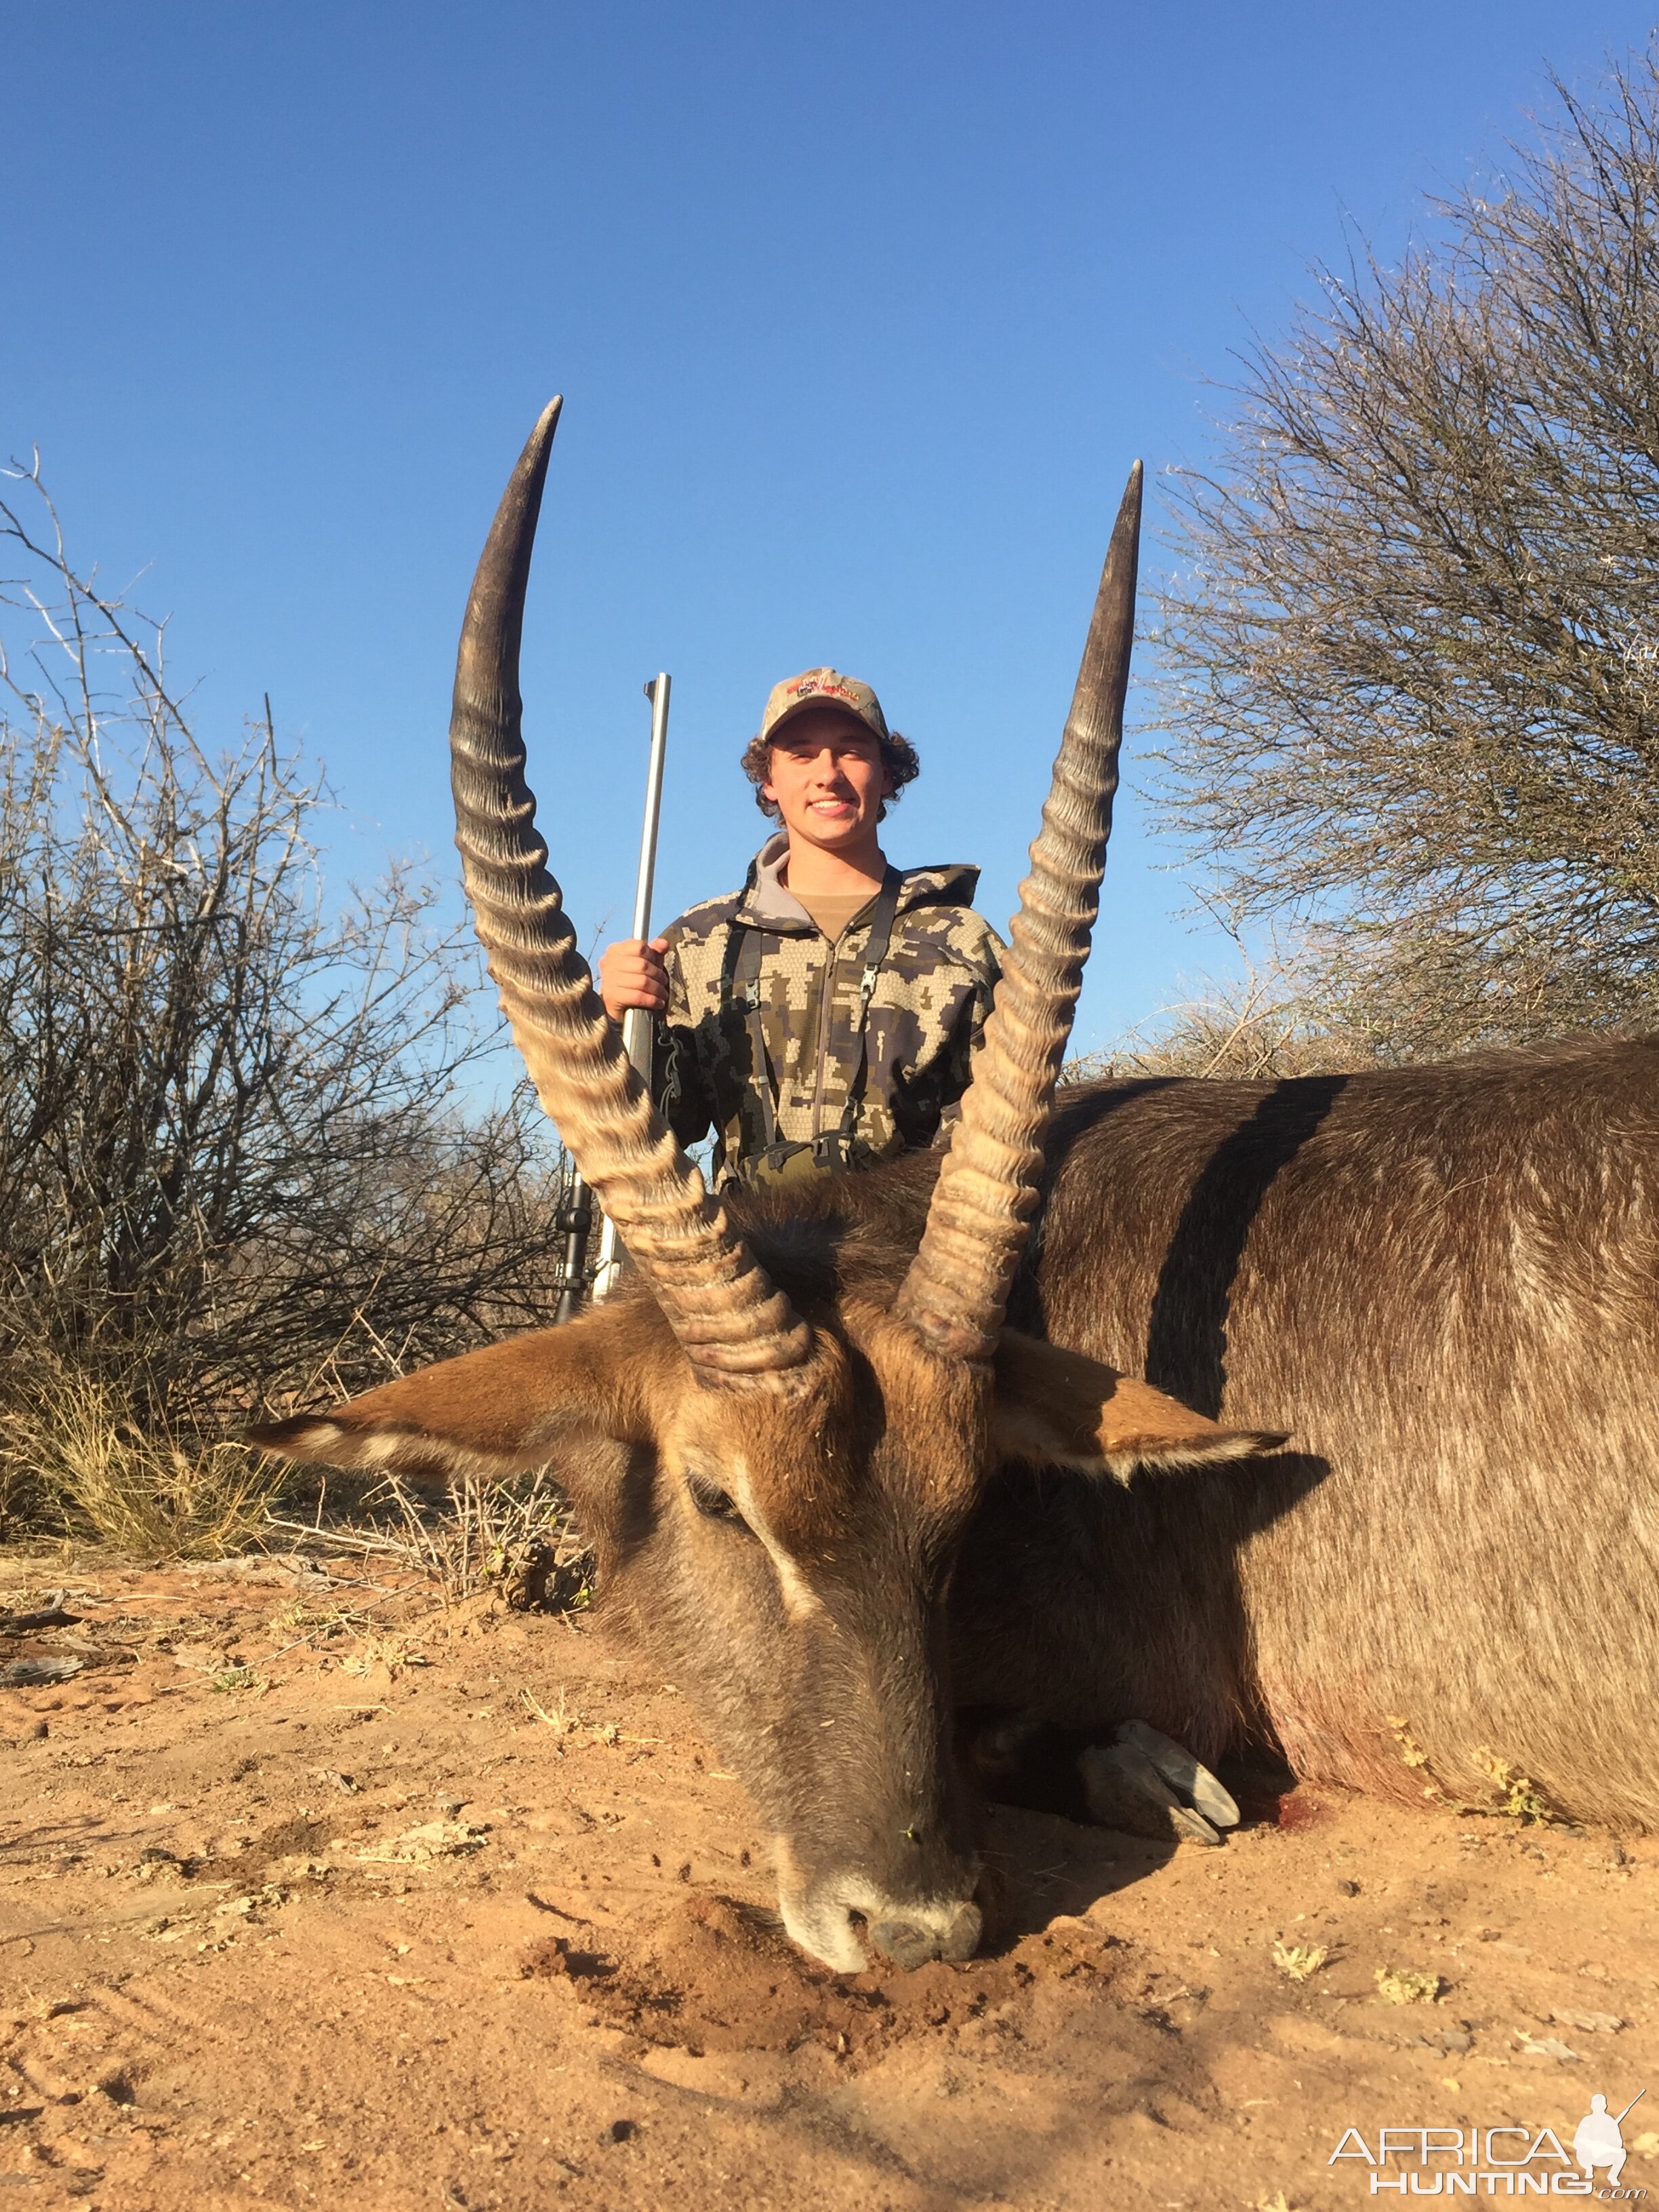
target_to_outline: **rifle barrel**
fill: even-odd
[[[649,934],[667,733],[672,678],[661,672],[643,688],[652,705],[652,727],[645,806],[633,919],[633,938],[644,940]],[[637,1072],[649,1087],[653,1074],[653,1018],[646,1010],[635,1008],[626,1012],[623,1025],[623,1046]],[[602,1232],[598,1270],[593,1285],[593,1299],[599,1303],[614,1289],[621,1267],[615,1226],[607,1217]]]

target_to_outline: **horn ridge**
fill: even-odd
[[[899,1293],[898,1310],[932,1347],[945,1356],[983,1362],[992,1355],[1037,1198],[1042,1146],[1096,919],[1115,793],[1133,626],[1143,472],[1139,460],[1132,468],[1104,564],[1075,690],[1010,935],[1010,948],[917,1252]]]
[[[647,1279],[689,1359],[708,1382],[788,1389],[804,1382],[811,1334],[769,1279],[659,1114],[593,988],[535,822],[535,799],[526,781],[518,672],[523,611],[537,521],[561,402],[556,398],[539,417],[504,493],[473,581],[458,653],[451,726],[452,781],[464,880],[501,1003],[540,1102]]]

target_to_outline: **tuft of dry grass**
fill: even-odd
[[[1399,2005],[1437,2001],[1442,1990],[1441,1977],[1409,1969],[1382,1966],[1375,1969],[1374,1978],[1379,1996],[1386,2002]]]
[[[1559,1817],[1530,1778],[1487,1747],[1481,1746],[1472,1753],[1474,1764],[1500,1793],[1500,1801],[1496,1809],[1502,1815],[1528,1823],[1551,1823]]]
[[[1273,1946],[1273,1962],[1276,1968],[1290,1978],[1298,1982],[1307,1980],[1328,1964],[1331,1955],[1328,1947],[1289,1944],[1276,1940]]]
[[[625,1734],[616,1723],[593,1723],[568,1705],[566,1690],[561,1686],[556,1709],[550,1712],[527,1688],[520,1689],[520,1700],[533,1719],[550,1729],[562,1756],[567,1744],[579,1741],[604,1746],[630,1744],[639,1746],[660,1746],[666,1740]]]
[[[592,1595],[592,1559],[562,1493],[545,1469],[516,1480],[495,1480],[470,1474],[436,1501],[421,1496],[401,1476],[389,1475],[361,1500],[351,1528],[319,1523],[311,1528],[273,1517],[270,1524],[289,1534],[323,1535],[332,1545],[412,1568],[435,1583],[446,1607],[485,1594],[497,1595],[511,1609],[571,1613],[585,1609]]]
[[[96,1376],[44,1366],[33,1382],[27,1402],[15,1400],[0,1410],[0,1488],[9,1493],[33,1492],[40,1510],[68,1536],[88,1536],[115,1551],[146,1557],[219,1557],[242,1547],[263,1526],[284,1476],[276,1462],[230,1443],[184,1444],[168,1436],[147,1434],[132,1421],[127,1396]]]
[[[1422,1793],[1425,1798],[1463,1816],[1497,1816],[1530,1824],[1557,1822],[1561,1817],[1531,1778],[1487,1746],[1477,1747],[1471,1755],[1474,1766],[1498,1793],[1496,1803],[1474,1803],[1449,1796],[1431,1777],[1427,1754],[1414,1740],[1405,1716],[1389,1715],[1384,1717],[1402,1765],[1428,1777]]]

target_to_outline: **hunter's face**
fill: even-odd
[[[833,852],[860,846],[868,842],[877,824],[881,801],[892,790],[875,735],[854,717],[835,708],[811,708],[792,718],[771,748],[769,777],[763,793],[777,805],[790,836]]]

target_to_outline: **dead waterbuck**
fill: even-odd
[[[1037,1201],[1043,1141],[1093,922],[1110,818],[1132,635],[1141,479],[1136,466],[1115,532],[996,1005],[935,1190],[896,1239],[878,1195],[891,1177],[844,1178],[797,1205],[736,1210],[714,1200],[650,1103],[593,991],[536,829],[520,732],[519,642],[532,546],[559,404],[552,404],[534,431],[504,496],[476,577],[460,643],[452,726],[453,784],[466,884],[502,1004],[544,1107],[627,1243],[633,1286],[593,1314],[415,1374],[335,1409],[255,1431],[251,1439],[300,1459],[434,1475],[556,1464],[599,1555],[602,1589],[685,1689],[773,1829],[784,1921],[802,1947],[837,1969],[864,1964],[864,1939],[901,1966],[971,1954],[981,1936],[972,1805],[951,1747],[953,1648],[952,1577],[990,1479],[1014,1462],[1073,1470],[1085,1482],[1245,1458],[1279,1442],[1260,1427],[1227,1427],[1076,1351],[1004,1327],[1005,1306]]]

